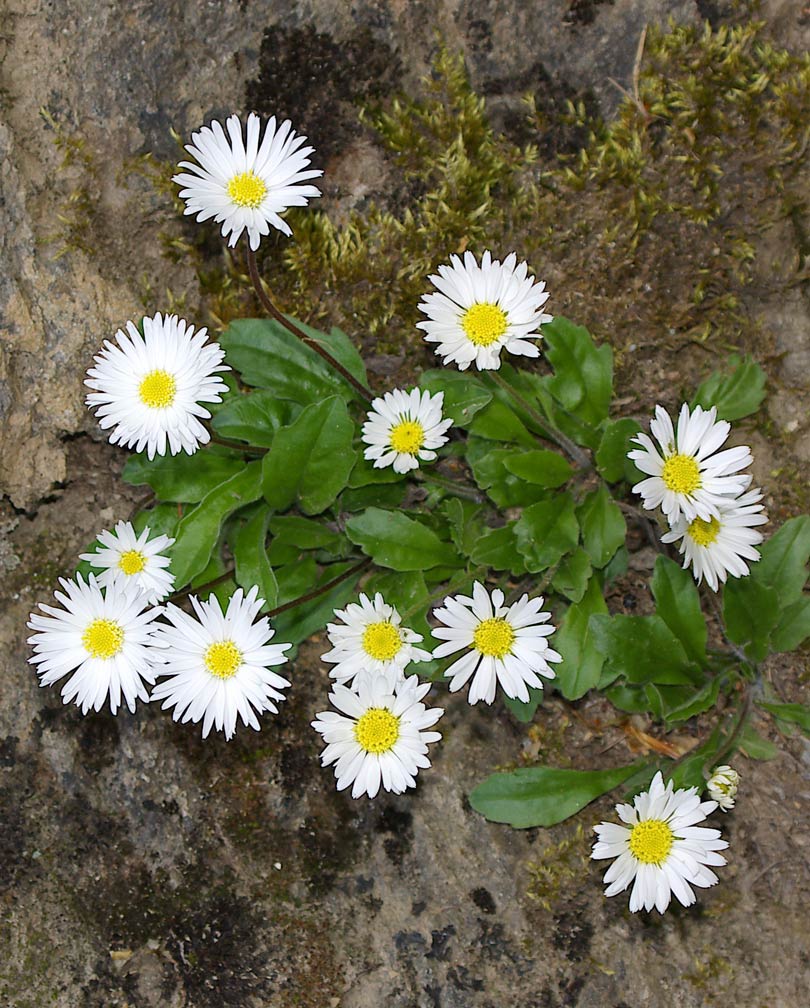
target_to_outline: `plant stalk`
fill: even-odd
[[[271,618],[283,612],[312,600],[324,594],[339,583],[369,566],[371,562],[370,558],[366,558],[325,584],[274,609],[269,611],[266,615]]]
[[[247,253],[247,261],[249,274],[255,290],[260,301],[267,312],[278,322],[310,348],[318,354],[352,386],[366,402],[371,402],[374,398],[373,394],[365,387],[316,340],[309,336],[285,316],[276,306],[269,296],[259,275],[255,254],[248,244]]]

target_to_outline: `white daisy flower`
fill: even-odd
[[[62,688],[62,699],[65,704],[75,701],[85,715],[91,708],[99,712],[108,697],[111,711],[115,715],[123,699],[130,712],[134,712],[137,698],[147,703],[149,698],[144,683],[153,684],[155,680],[153,643],[159,609],[146,608],[147,600],[136,583],[110,584],[103,593],[92,573],[86,581],[78,574],[75,581],[60,579],[62,590],[54,593],[62,608],[39,604],[47,616],[32,612],[28,627],[36,632],[28,640],[35,650],[28,662],[36,666],[41,686],[49,686],[69,673],[73,673]]]
[[[97,366],[90,369],[85,384],[93,390],[86,398],[87,405],[94,409],[102,429],[113,428],[108,441],[141,451],[146,449],[148,457],[185,452],[190,455],[211,438],[201,420],[211,417],[210,411],[199,403],[221,403],[221,394],[229,389],[215,373],[231,369],[223,364],[224,352],[216,342],[205,345],[207,331],[204,327],[195,334],[193,326],[175,316],[163,316],[159,313],[152,318],[143,318],[143,337],[131,321],[127,322],[128,335],[119,329],[115,336],[118,346],[106,340],[103,349],[94,359]]]
[[[711,589],[716,592],[720,583],[725,583],[729,574],[735,577],[746,576],[749,572],[747,561],[757,561],[761,555],[755,547],[764,537],[755,527],[766,523],[768,519],[761,504],[762,492],[758,489],[747,492],[735,499],[719,499],[716,515],[707,520],[697,517],[688,522],[682,515],[673,525],[670,531],[661,537],[664,543],[680,541],[678,548],[684,557],[683,568],[691,565],[697,584],[704,578]]]
[[[452,419],[442,419],[443,391],[432,395],[415,387],[409,392],[397,389],[373,400],[362,430],[362,439],[368,446],[363,453],[366,460],[374,460],[374,468],[380,468],[392,465],[395,472],[403,474],[419,467],[419,461],[433,461],[437,457],[435,449],[444,445],[448,440],[444,433],[452,426]]]
[[[656,907],[661,914],[668,906],[673,893],[683,906],[690,906],[696,898],[691,886],[705,888],[717,883],[718,877],[708,866],[723,866],[727,860],[716,852],[729,846],[718,830],[696,826],[718,807],[715,801],[701,802],[696,788],[674,790],[671,780],[665,785],[659,771],[655,776],[648,791],[635,796],[633,804],[618,804],[615,809],[625,826],[606,822],[594,827],[598,838],[590,855],[594,859],[617,858],[604,875],[606,897],[624,891],[633,882],[629,905],[631,912]]]
[[[423,640],[422,635],[401,625],[401,618],[395,607],[386,603],[380,593],[376,593],[372,601],[361,592],[358,603],[351,603],[343,610],[334,610],[335,616],[346,624],[332,623],[327,624],[327,635],[334,648],[322,655],[322,661],[335,665],[329,675],[344,685],[350,685],[360,672],[365,677],[371,674],[386,676],[390,689],[402,676],[403,669],[411,662],[430,660],[430,653],[414,646]]]
[[[139,586],[150,605],[165,599],[172,591],[175,577],[168,569],[171,560],[161,552],[174,545],[175,539],[162,535],[149,539],[150,530],[147,526],[138,537],[131,523],[119,520],[113,532],[105,530],[97,537],[101,548],[94,552],[82,554],[80,558],[103,572],[97,576],[97,583],[104,588],[115,582],[122,584],[131,582]]]
[[[727,764],[716,767],[707,784],[707,790],[710,798],[715,801],[722,812],[726,812],[734,808],[739,782],[739,773]]]
[[[191,595],[190,601],[198,619],[193,618],[170,602],[163,611],[171,626],[161,625],[156,636],[158,674],[168,676],[154,688],[151,700],[163,700],[162,709],[174,707],[173,719],[196,723],[203,719],[202,737],[207,738],[212,725],[230,739],[235,731],[237,716],[256,731],[261,728],[255,714],[267,711],[277,713],[276,701],[286,699],[280,690],[290,686],[290,682],[269,669],[288,660],[283,654],[292,644],[269,644],[274,634],[267,617],[255,620],[265,601],[258,597],[258,587],[253,587],[246,596],[240,587],[230,599],[225,614],[214,594],[205,603]]]
[[[743,491],[750,481],[749,477],[739,471],[752,462],[751,450],[745,445],[717,452],[727,439],[732,426],[727,421],[716,421],[716,407],[707,411],[697,405],[690,415],[688,404],[682,404],[676,436],[670,417],[660,405],[656,405],[656,415],[649,426],[660,447],[660,452],[647,434],[640,433],[632,440],[642,447],[627,454],[640,471],[651,477],[634,485],[633,491],[641,494],[645,510],[661,506],[671,526],[682,515],[689,522],[698,517],[706,521],[718,516],[723,497],[734,497]]]
[[[429,319],[416,324],[426,333],[424,341],[438,344],[436,351],[443,359],[444,364],[455,363],[462,372],[474,363],[478,370],[494,370],[500,368],[500,350],[529,357],[538,357],[540,350],[531,340],[540,338],[539,326],[554,319],[540,310],[549,297],[544,284],[529,274],[527,262],[516,263],[516,253],[509,254],[503,263],[493,260],[489,251],[484,251],[480,267],[471,252],[465,252],[463,263],[458,256],[450,255],[450,266],[442,264],[430,279],[437,290],[424,296],[418,307]]]
[[[179,195],[186,203],[185,214],[197,214],[198,222],[212,218],[221,225],[222,237],[230,236],[228,244],[234,247],[243,230],[247,230],[251,249],[255,251],[272,226],[290,237],[291,229],[279,215],[292,206],[306,206],[308,199],[322,195],[317,187],[302,182],[323,175],[322,170],[307,169],[314,147],[302,147],[307,138],[296,135],[287,119],[277,127],[275,116],[271,117],[262,133],[260,118],[252,112],[248,117],[246,143],[243,136],[243,127],[238,115],[232,115],[226,120],[227,138],[220,122],[215,121],[192,134],[192,144],[184,147],[198,163],[182,161],[177,166],[192,172],[175,175],[172,180],[182,187]]]
[[[365,794],[371,799],[378,793],[381,783],[384,790],[398,794],[415,785],[415,778],[419,768],[429,768],[428,745],[441,739],[440,733],[426,730],[434,725],[444,713],[440,708],[427,709],[422,701],[430,688],[430,682],[420,684],[416,676],[400,680],[392,689],[385,676],[372,676],[361,681],[357,692],[337,684],[328,699],[341,713],[330,711],[319,713],[311,724],[327,744],[321,756],[322,766],[334,764],[338,791],[343,790],[351,784],[353,799]]]
[[[488,704],[493,703],[498,683],[507,696],[525,702],[529,700],[528,687],[542,688],[543,683],[539,675],[551,680],[555,675],[548,662],[562,662],[562,656],[550,648],[546,638],[556,630],[548,622],[551,613],[542,611],[543,596],[532,599],[526,593],[512,606],[504,606],[504,593],[498,589],[489,594],[482,584],[474,582],[472,598],[460,595],[444,598],[444,607],[435,609],[432,615],[446,625],[433,629],[433,636],[446,641],[434,650],[432,658],[437,659],[467,648],[472,649],[448,667],[443,676],[451,679],[449,686],[451,692],[457,692],[472,678],[468,700],[471,705],[481,700]]]

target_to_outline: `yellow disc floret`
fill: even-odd
[[[670,827],[665,821],[656,819],[648,819],[640,822],[632,828],[629,840],[630,851],[637,860],[645,864],[653,864],[660,866],[666,859],[672,847],[674,840],[674,835]]]
[[[474,631],[473,640],[474,646],[481,654],[503,659],[510,651],[515,637],[515,633],[513,627],[503,618],[490,618],[482,621]]]
[[[173,375],[164,370],[157,369],[148,373],[141,381],[139,387],[139,395],[143,404],[153,409],[168,408],[174,401],[176,390],[176,381]]]
[[[358,720],[354,728],[355,738],[362,749],[368,753],[379,754],[389,751],[393,748],[399,737],[400,732],[399,727],[400,719],[385,708],[369,708]]]
[[[92,621],[87,627],[82,635],[82,643],[89,655],[94,658],[103,659],[111,659],[121,651],[124,641],[124,632],[119,623],[108,619],[99,618]]]
[[[146,564],[146,557],[140,551],[132,549],[122,553],[119,559],[118,566],[125,575],[131,576],[142,572]]]
[[[680,494],[690,494],[701,487],[701,479],[699,467],[697,461],[692,456],[675,453],[666,459],[662,472],[662,478],[668,489]]]
[[[500,307],[492,303],[482,302],[473,305],[467,309],[461,319],[461,325],[470,341],[477,346],[488,347],[504,335],[507,329],[508,323],[507,316]]]
[[[205,652],[203,657],[206,668],[214,676],[221,679],[228,679],[235,674],[242,662],[242,653],[232,640],[224,640],[210,645]]]
[[[365,652],[373,658],[380,661],[388,661],[394,658],[401,648],[403,643],[399,629],[388,620],[369,624],[364,631],[362,639],[362,645]]]
[[[425,438],[423,426],[418,421],[404,420],[392,427],[390,434],[390,444],[395,452],[414,455],[423,447]]]
[[[235,175],[228,183],[227,188],[228,194],[236,205],[243,208],[255,209],[260,206],[267,193],[267,187],[264,181],[252,171],[248,171]]]
[[[706,547],[712,544],[716,539],[720,530],[720,522],[716,517],[712,517],[709,521],[699,518],[697,518],[691,522],[688,529],[688,533],[694,542],[699,546]]]

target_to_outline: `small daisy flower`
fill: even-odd
[[[131,713],[135,711],[136,699],[147,703],[149,698],[144,683],[153,684],[155,680],[153,643],[159,609],[146,608],[147,601],[139,586],[133,583],[109,585],[103,592],[92,573],[86,581],[78,574],[75,581],[59,579],[63,592],[57,591],[54,596],[63,608],[40,604],[47,616],[32,612],[28,626],[34,633],[28,640],[35,650],[28,662],[36,666],[41,686],[49,686],[69,673],[73,673],[61,689],[64,704],[75,702],[84,715],[91,709],[99,711],[109,697],[110,711],[115,715],[123,699]]]
[[[373,400],[362,430],[362,439],[368,446],[363,453],[366,460],[374,460],[374,468],[380,468],[392,465],[395,472],[402,474],[419,467],[419,461],[433,461],[437,457],[435,449],[444,445],[448,440],[444,433],[452,426],[452,419],[442,419],[443,391],[432,395],[415,388],[408,392],[397,389]]]
[[[526,702],[530,699],[527,687],[542,688],[543,683],[539,675],[551,680],[555,675],[548,662],[562,662],[562,656],[550,648],[546,638],[556,630],[548,622],[551,613],[542,611],[543,596],[532,599],[526,593],[513,605],[504,607],[504,593],[497,588],[490,595],[481,583],[474,582],[472,597],[458,596],[444,598],[444,607],[433,610],[433,615],[445,625],[432,630],[434,638],[446,640],[433,651],[433,658],[437,659],[467,648],[471,649],[445,671],[444,676],[451,679],[449,686],[451,692],[459,691],[472,677],[468,700],[471,705],[481,700],[490,705],[493,701],[499,683],[506,696]]]
[[[185,215],[196,214],[198,222],[212,218],[221,225],[222,237],[230,236],[228,244],[234,246],[243,231],[247,230],[251,250],[257,250],[262,236],[269,235],[270,225],[290,237],[292,232],[280,215],[290,206],[306,206],[308,199],[322,195],[318,187],[303,182],[322,175],[322,171],[308,168],[314,147],[302,147],[307,138],[296,134],[287,119],[278,126],[274,115],[267,123],[263,133],[259,117],[253,113],[248,116],[245,142],[242,123],[236,113],[226,120],[227,138],[221,124],[216,121],[192,134],[192,143],[184,148],[198,163],[182,161],[178,167],[189,171],[174,176],[173,181],[181,186],[180,196],[186,203]]]
[[[290,682],[269,669],[287,661],[283,654],[292,644],[269,644],[274,634],[267,617],[256,618],[265,601],[258,597],[258,588],[253,587],[246,596],[241,588],[233,594],[224,614],[216,597],[212,595],[206,603],[190,597],[197,620],[169,602],[163,613],[172,625],[161,625],[155,639],[156,662],[162,663],[157,674],[169,676],[155,687],[151,699],[163,701],[162,709],[174,707],[173,719],[196,723],[203,719],[202,737],[206,739],[212,726],[224,732],[227,740],[235,733],[237,717],[257,731],[260,727],[255,713],[277,712],[275,701],[286,699],[280,690],[290,686]]]
[[[478,370],[494,370],[500,368],[500,350],[529,357],[538,357],[540,350],[531,340],[541,338],[539,327],[554,318],[541,310],[549,296],[543,283],[529,275],[527,262],[516,263],[516,253],[509,254],[503,263],[493,260],[489,251],[484,251],[480,266],[471,252],[466,252],[463,261],[457,256],[450,255],[450,266],[442,264],[430,279],[437,290],[424,296],[418,307],[429,319],[416,323],[425,333],[425,342],[438,344],[436,350],[446,364],[455,363],[462,372],[474,363]]]
[[[616,810],[624,825],[603,823],[594,827],[598,839],[592,850],[591,859],[617,858],[604,875],[606,897],[624,891],[633,882],[629,905],[630,912],[656,909],[663,914],[673,893],[683,906],[690,906],[696,898],[691,886],[704,888],[717,884],[718,878],[708,866],[726,865],[726,859],[716,852],[728,847],[719,830],[696,826],[718,807],[715,801],[701,802],[696,788],[674,790],[671,780],[665,785],[659,771],[655,776],[648,791],[635,796],[633,804],[617,804]]]
[[[321,755],[322,766],[334,765],[338,791],[345,790],[351,783],[353,799],[365,794],[372,799],[383,785],[384,790],[398,794],[415,785],[415,778],[419,768],[429,768],[428,745],[441,739],[440,733],[428,730],[445,713],[439,708],[427,709],[422,701],[432,685],[428,682],[420,684],[416,676],[401,680],[392,688],[385,676],[372,676],[361,681],[357,692],[337,684],[328,699],[340,713],[330,711],[319,713],[311,724],[327,744]]]
[[[86,398],[87,405],[94,409],[102,429],[113,428],[108,441],[141,451],[146,449],[148,457],[185,452],[190,455],[211,438],[200,420],[211,417],[210,411],[199,403],[221,403],[221,394],[229,390],[215,372],[231,370],[223,364],[224,352],[216,342],[205,345],[207,331],[204,327],[195,334],[193,326],[175,316],[158,315],[143,319],[143,337],[132,322],[127,322],[128,335],[119,329],[115,336],[118,346],[106,340],[103,349],[94,359],[97,366],[90,369],[85,384],[93,390]]]
[[[710,798],[715,801],[722,812],[727,812],[734,808],[739,782],[739,773],[726,764],[716,767],[707,784],[707,790]]]
[[[761,504],[762,492],[758,489],[747,492],[735,499],[721,499],[718,503],[717,514],[708,520],[698,517],[688,521],[682,516],[674,523],[670,531],[661,537],[663,542],[674,542],[681,540],[678,547],[684,558],[683,567],[691,566],[698,585],[704,577],[711,590],[717,592],[720,583],[725,583],[729,574],[737,578],[749,574],[748,561],[757,561],[761,555],[755,546],[763,541],[763,536],[755,527],[766,523],[768,519]]]
[[[358,603],[351,603],[343,610],[335,610],[335,616],[346,624],[332,623],[327,624],[327,635],[334,648],[322,655],[322,661],[335,665],[329,675],[345,686],[362,672],[364,677],[371,674],[386,676],[390,688],[402,675],[403,670],[410,662],[430,660],[430,653],[414,646],[423,640],[422,636],[414,631],[401,625],[401,618],[395,607],[386,603],[380,593],[375,594],[373,601],[361,592]]]
[[[168,569],[171,560],[161,552],[172,546],[176,540],[165,535],[149,538],[150,530],[147,526],[138,537],[130,522],[119,521],[112,532],[104,531],[97,537],[101,547],[94,552],[82,554],[80,558],[103,572],[97,576],[97,583],[104,588],[115,582],[120,583],[132,582],[140,587],[151,605],[164,599],[173,591],[174,577]]]
[[[690,522],[699,517],[708,522],[718,516],[723,497],[738,496],[750,482],[750,477],[739,471],[752,462],[751,450],[745,445],[717,452],[727,439],[732,426],[727,421],[716,421],[716,407],[707,411],[697,405],[690,415],[688,404],[682,404],[676,436],[670,417],[660,405],[656,405],[656,415],[649,426],[660,447],[659,451],[647,434],[640,433],[632,440],[642,448],[629,451],[628,456],[642,472],[650,477],[633,486],[633,491],[641,494],[644,508],[651,510],[661,506],[670,524],[674,525],[681,515]]]

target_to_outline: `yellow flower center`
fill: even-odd
[[[222,679],[228,679],[234,675],[242,662],[242,654],[233,641],[226,640],[211,644],[204,653],[204,662],[207,669],[213,676]]]
[[[712,544],[716,539],[720,530],[720,522],[716,517],[712,517],[708,522],[698,517],[689,524],[688,532],[693,541],[699,546],[706,547]]]
[[[237,206],[245,208],[255,209],[259,207],[267,193],[267,187],[263,180],[251,170],[234,176],[228,183],[227,190],[230,197]]]
[[[118,565],[125,575],[131,576],[142,572],[146,564],[146,559],[143,553],[133,549],[122,553],[119,559]]]
[[[507,316],[500,307],[491,303],[484,302],[472,305],[464,314],[461,319],[462,328],[469,339],[474,345],[486,347],[492,344],[505,334],[508,324]]]
[[[366,653],[376,660],[383,661],[388,661],[394,658],[401,648],[403,643],[401,635],[397,627],[388,621],[383,621],[369,624],[363,633],[362,645]]]
[[[164,370],[157,369],[148,373],[142,380],[139,386],[139,393],[141,401],[148,407],[157,409],[166,408],[172,405],[176,392],[176,381],[173,375]]]
[[[124,641],[124,632],[120,624],[112,620],[100,618],[91,622],[82,635],[82,643],[90,656],[94,658],[109,659],[115,656],[121,651]]]
[[[425,442],[424,429],[419,422],[407,420],[399,423],[392,427],[390,434],[391,446],[397,453],[416,454]]]
[[[490,618],[482,621],[474,631],[473,640],[474,645],[479,652],[484,655],[502,658],[510,652],[511,646],[515,638],[515,634],[511,625],[505,620],[501,618]]]
[[[630,851],[637,860],[645,864],[654,864],[660,866],[668,856],[674,841],[674,835],[670,827],[665,821],[656,819],[648,819],[640,822],[632,828],[629,840]]]
[[[701,487],[700,469],[697,462],[692,456],[680,454],[673,454],[668,458],[663,466],[662,475],[663,480],[668,489],[681,494],[690,494]]]
[[[400,719],[385,708],[369,708],[358,720],[354,729],[356,740],[363,750],[370,753],[379,754],[389,751],[393,748],[400,735],[399,724]]]

